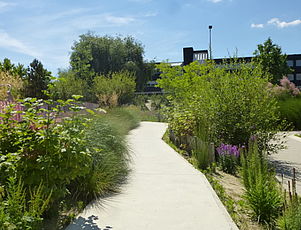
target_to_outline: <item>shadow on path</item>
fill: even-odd
[[[98,218],[98,217],[93,215],[87,218],[79,217],[73,221],[73,222],[67,229],[70,227],[75,230],[101,230],[94,221],[99,219]]]
[[[292,178],[293,176],[293,168],[297,166],[299,168],[301,168],[301,164],[295,164],[297,163],[292,164],[291,162],[279,160],[271,159],[269,160],[272,165],[275,166],[276,170],[276,172],[278,175],[282,175],[282,174],[287,177]],[[296,167],[296,177],[297,179],[301,179],[301,172]]]
[[[113,230],[113,227],[109,226],[107,226],[103,228],[99,228],[97,225],[94,221],[96,221],[99,219],[98,216],[92,215],[87,218],[79,217],[73,221],[73,223],[69,225],[70,226],[66,229],[72,228],[72,230]]]

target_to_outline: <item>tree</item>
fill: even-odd
[[[36,59],[35,58],[31,64],[30,62],[30,65],[27,70],[27,73],[25,77],[25,96],[28,97],[45,98],[45,93],[44,95],[43,91],[48,89],[48,84],[50,83],[51,77],[51,72],[44,68],[41,62]]]
[[[122,37],[98,36],[91,33],[81,34],[79,41],[76,41],[72,47],[72,53],[70,59],[71,68],[76,74],[76,76],[86,81],[90,87],[93,85],[93,79],[97,76],[103,75],[108,76],[113,73],[125,70],[136,74],[137,89],[142,89],[144,84],[146,81],[144,73],[144,67],[143,56],[144,50],[142,44],[138,42],[132,37],[128,36],[123,38]]]
[[[87,82],[82,79],[76,77],[75,73],[71,70],[59,70],[58,74],[58,78],[56,82],[55,80],[50,86],[50,91],[54,99],[61,99],[66,100],[72,98],[72,95],[81,95],[83,96],[83,100],[90,100],[92,99],[87,97],[89,96]]]
[[[24,65],[20,64],[16,65],[12,63],[11,64],[11,60],[7,58],[6,58],[2,61],[4,62],[0,62],[0,71],[5,72],[10,75],[17,76],[21,77],[22,79],[26,74],[26,68],[24,68]]]
[[[271,38],[268,38],[263,44],[259,44],[257,48],[254,53],[255,57],[254,58],[254,63],[255,63],[261,67],[263,71],[263,74],[268,75],[268,76],[273,84],[277,84],[282,77],[286,75],[291,72],[291,71],[287,64],[287,57],[284,53],[283,55],[282,52],[281,47],[277,45],[272,42]]]

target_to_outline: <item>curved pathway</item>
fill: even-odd
[[[178,230],[182,229],[193,230],[239,230],[236,226],[208,182],[204,175],[195,169],[184,159],[170,147],[161,139],[167,127],[165,123],[149,122],[142,122],[138,128],[132,131],[128,137],[128,141],[132,152],[132,171],[130,175],[129,181],[123,188],[121,193],[104,200],[97,201],[89,205],[66,230],[77,230],[81,229],[90,230],[153,230],[157,229]]]
[[[284,179],[284,188],[288,191],[288,187],[287,182],[293,178],[293,168],[297,169],[296,170],[296,189],[298,194],[301,194],[301,138],[294,135],[297,133],[301,134],[299,133],[301,132],[289,132],[288,135],[285,140],[287,148],[280,151],[276,154],[272,154],[269,158],[271,163],[275,166],[277,174],[279,181],[283,180],[281,175],[283,175]]]

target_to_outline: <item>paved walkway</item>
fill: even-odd
[[[293,168],[297,169],[296,170],[296,176],[297,180],[296,185],[297,193],[301,195],[301,138],[295,136],[296,133],[301,133],[299,132],[290,132],[286,139],[286,143],[287,149],[282,150],[277,154],[272,154],[270,157],[270,161],[275,165],[277,174],[277,178],[281,181],[282,180],[281,175],[282,173],[284,176],[284,186],[288,191],[287,181],[292,179],[293,173]]]
[[[66,229],[69,230],[79,230],[77,229],[94,230],[160,230],[164,229],[171,230],[181,230],[185,229],[190,230],[238,230],[224,207],[211,187],[209,183],[203,174],[196,170],[184,159],[165,143],[161,139],[166,129],[167,125],[163,123],[147,122],[142,122],[139,128],[132,131],[128,138],[129,144],[132,151],[132,171],[128,182],[123,188],[122,193],[105,200],[99,200],[86,207],[85,211]]]

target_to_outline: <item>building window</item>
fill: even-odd
[[[296,80],[301,80],[301,73],[297,73],[296,76]]]
[[[296,60],[296,66],[301,66],[301,60]]]
[[[294,74],[288,74],[287,76],[290,81],[293,81],[294,79]]]
[[[292,60],[287,60],[287,64],[289,67],[293,67],[294,61]]]

